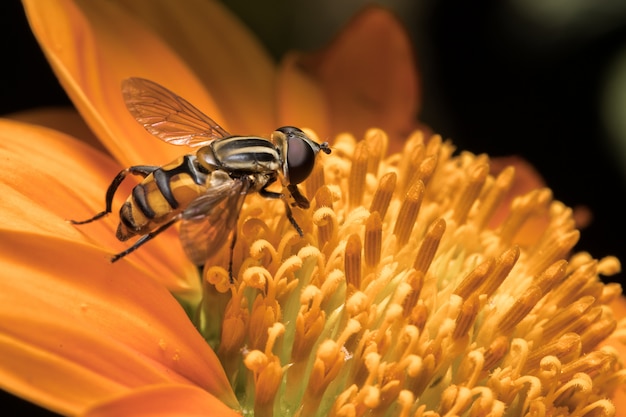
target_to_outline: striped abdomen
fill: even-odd
[[[123,241],[135,235],[143,235],[148,233],[180,213],[189,203],[207,191],[206,173],[200,170],[196,162],[196,157],[192,155],[186,155],[172,162],[157,169],[144,178],[142,182],[133,188],[132,192],[120,210],[120,222],[117,232],[117,238]]]

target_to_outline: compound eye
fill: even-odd
[[[310,145],[304,140],[289,133],[288,138],[287,165],[290,184],[298,184],[305,180],[310,174],[314,166],[316,154]]]

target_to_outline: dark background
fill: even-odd
[[[602,119],[600,102],[607,69],[619,50],[626,47],[626,24],[615,23],[615,16],[603,30],[577,32],[570,27],[566,30],[542,27],[496,2],[483,1],[465,2],[443,0],[426,2],[417,15],[402,15],[416,43],[416,53],[423,79],[423,108],[420,119],[445,137],[452,138],[458,148],[493,155],[521,155],[535,166],[553,190],[555,197],[570,206],[587,206],[593,214],[593,222],[583,230],[577,249],[589,251],[596,259],[611,254],[626,261],[626,223],[622,200],[626,195],[623,162],[610,148],[607,130]],[[50,69],[29,29],[18,0],[5,0],[0,3],[0,46],[2,54],[0,92],[0,115],[39,106],[71,104]],[[16,415],[53,415],[0,391],[0,408],[17,407]],[[269,45],[270,51],[277,57],[285,50],[303,45]],[[244,14],[252,28],[260,23]],[[624,275],[608,278],[618,282]]]

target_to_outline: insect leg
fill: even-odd
[[[180,215],[173,218],[169,221],[153,231],[142,236],[131,246],[125,250],[112,256],[111,261],[113,263],[131,253],[166,229],[173,225],[177,221],[180,219]]]
[[[285,213],[289,221],[294,228],[296,230],[300,237],[303,237],[304,235],[302,230],[295,220],[292,213],[290,206],[286,199],[284,195],[280,193],[269,191],[264,187],[258,191],[260,195],[266,198],[279,199],[279,198],[283,200],[285,207]],[[309,204],[307,198],[300,194],[296,186],[289,185],[288,189],[293,196],[294,194],[293,188],[295,188],[297,194],[294,198],[298,206],[304,208],[308,208]],[[307,205],[300,205],[302,201],[303,198]],[[270,185],[271,184],[267,184],[266,187]]]
[[[286,215],[288,219],[291,224],[295,229],[301,238],[302,237],[305,236],[304,235],[302,230],[295,220],[292,213],[291,209],[289,205],[285,200],[284,202]]]
[[[236,226],[233,230],[233,235],[231,239],[230,247],[229,260],[228,272],[229,276],[229,282],[231,285],[234,284],[233,269],[233,259],[234,249],[237,239],[237,230]],[[234,223],[237,224],[237,221]]]
[[[293,184],[288,184],[287,188],[291,194],[295,201],[297,206],[304,209],[308,209],[310,206],[309,200],[303,195],[301,193],[297,185]]]
[[[112,212],[112,204],[115,193],[123,181],[125,177],[129,174],[142,176],[144,178],[160,167],[156,166],[138,165],[140,166],[132,166],[123,170],[118,173],[108,188],[106,193],[105,202],[105,210],[88,219],[80,221],[70,220],[70,223],[75,224],[85,224],[99,219]]]

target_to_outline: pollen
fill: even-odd
[[[609,304],[622,294],[619,284],[605,284],[601,279],[620,272],[620,262],[612,256],[597,260],[587,253],[572,253],[580,237],[570,209],[554,199],[551,190],[544,188],[507,198],[517,177],[513,166],[492,175],[489,156],[457,151],[451,143],[436,135],[427,139],[420,131],[409,136],[401,153],[388,155],[388,136],[382,131],[370,128],[362,139],[343,133],[331,143],[332,152],[317,159],[311,175],[301,186],[311,203],[309,210],[293,209],[293,217],[304,233],[300,237],[285,215],[283,203],[250,195],[241,210],[232,270],[239,271],[235,285],[225,286],[227,271],[218,265],[205,267],[202,332],[217,353],[239,398],[244,416],[428,416],[615,415],[615,408],[608,399],[626,380],[626,374],[616,352],[603,344],[624,334],[626,323],[618,323]]]

